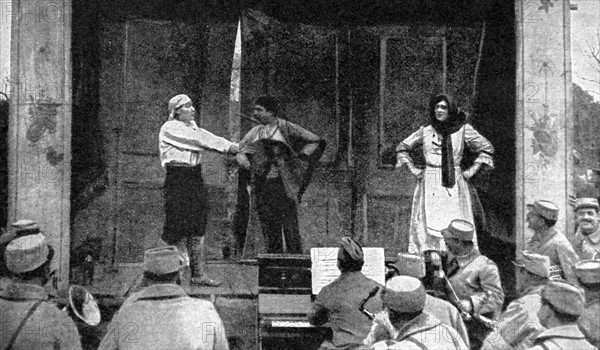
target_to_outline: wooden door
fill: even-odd
[[[108,103],[115,103],[114,114],[104,116],[112,123],[111,166],[111,190],[113,198],[113,238],[111,244],[116,262],[131,262],[142,261],[144,250],[156,244],[163,231],[164,215],[163,189],[164,171],[160,165],[158,149],[158,133],[167,116],[167,102],[172,96],[182,93],[189,94],[199,110],[199,99],[202,95],[206,27],[199,25],[184,25],[166,21],[128,20],[122,25],[106,29],[104,40],[122,40],[123,54],[116,66],[107,66],[106,70],[113,72],[113,86],[118,92],[112,92],[114,100],[104,100]]]
[[[409,229],[415,180],[407,170],[394,170],[396,145],[428,121],[428,102],[431,94],[448,93],[458,100],[461,105],[469,109],[471,105],[471,87],[477,54],[478,29],[474,28],[458,28],[450,29],[439,26],[410,25],[406,26],[360,28],[351,32],[351,51],[361,53],[352,55],[355,77],[352,82],[354,155],[354,166],[356,170],[356,202],[357,214],[355,235],[359,236],[365,245],[386,247],[386,256],[393,256],[398,252],[407,250]]]

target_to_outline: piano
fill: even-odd
[[[311,261],[309,255],[261,254],[258,258],[259,275],[258,282],[259,289],[258,302],[259,349],[297,349],[308,350],[318,348],[322,341],[331,336],[331,330],[326,327],[315,327],[309,324],[307,316],[312,306],[311,269]]]

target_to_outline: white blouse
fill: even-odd
[[[161,164],[164,168],[169,163],[175,163],[193,166],[200,165],[202,158],[202,153],[206,151],[215,151],[223,153],[227,152],[232,143],[226,139],[215,135],[208,131],[197,126],[194,120],[188,123],[177,120],[171,120],[164,123],[159,134],[159,148]]]

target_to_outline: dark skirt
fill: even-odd
[[[168,244],[175,244],[183,238],[194,236],[204,236],[206,228],[208,205],[207,191],[204,185],[202,175],[201,166],[191,167],[179,167],[167,165],[167,170],[164,188],[165,211],[166,217],[162,239]]]

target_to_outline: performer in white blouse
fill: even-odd
[[[237,153],[239,149],[238,145],[198,127],[195,121],[195,110],[191,99],[186,95],[180,94],[172,98],[168,104],[169,117],[161,128],[159,135],[159,147],[161,164],[166,170],[166,175],[164,187],[165,207],[166,216],[162,240],[168,244],[177,246],[187,260],[188,251],[192,283],[213,286],[217,286],[221,283],[210,278],[205,274],[205,246],[204,241],[207,222],[207,215],[209,203],[202,176],[201,166],[204,153],[210,151],[233,154]]]
[[[405,165],[417,179],[417,183],[413,200],[410,227],[409,252],[420,253],[427,251],[446,251],[441,233],[442,229],[446,228],[454,218],[474,222],[471,200],[467,180],[474,176],[483,164],[490,167],[494,166],[492,157],[494,149],[491,143],[466,122],[466,115],[445,95],[439,95],[432,98],[429,104],[430,124],[419,129],[400,143],[396,148],[397,156],[396,169]],[[421,145],[426,164],[425,169],[420,169],[415,166],[408,152]],[[479,155],[467,170],[461,170],[460,165],[465,147]],[[433,254],[432,261],[439,261],[439,254]],[[476,234],[473,242],[477,245]]]

